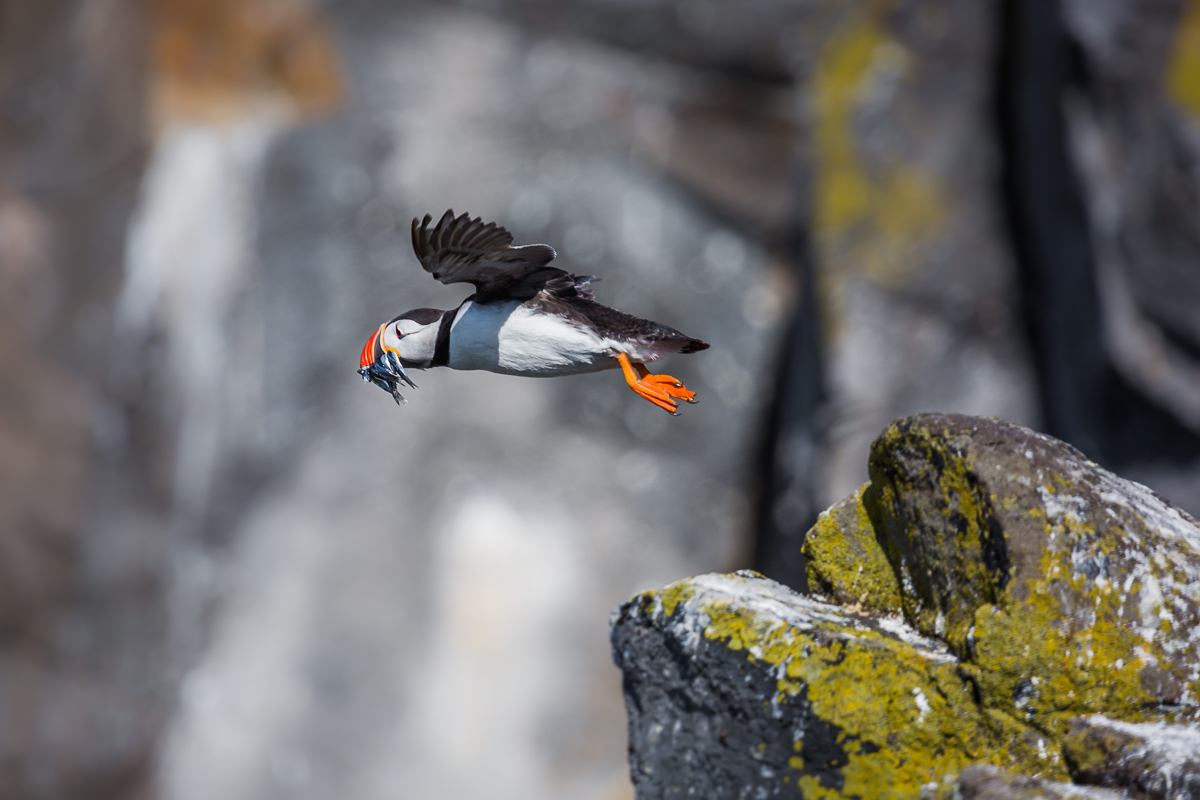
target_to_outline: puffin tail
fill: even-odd
[[[689,337],[668,328],[666,334],[642,345],[636,354],[629,354],[637,361],[648,363],[663,357],[676,354],[688,354],[702,351],[709,348],[709,344],[701,340]]]

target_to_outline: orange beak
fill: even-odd
[[[365,381],[372,383],[391,394],[398,405],[407,402],[396,388],[401,381],[415,389],[416,385],[407,374],[401,361],[394,350],[385,352],[380,337],[386,328],[386,322],[366,342],[361,352],[359,373]]]
[[[360,360],[360,368],[367,368],[376,361],[377,356],[379,331],[377,330],[367,341],[361,353]]]

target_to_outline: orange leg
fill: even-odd
[[[690,403],[696,403],[695,393],[686,389],[681,382],[669,375],[654,375],[642,364],[633,364],[626,354],[620,353],[617,357],[629,386],[639,395],[674,415],[678,414],[678,407],[675,398],[682,399]]]

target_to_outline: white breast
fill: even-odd
[[[449,367],[460,370],[485,370],[498,373],[529,376],[550,376],[594,371],[617,366],[611,355],[618,345],[553,314],[540,313],[516,301],[484,305],[467,302],[460,310],[451,329]]]

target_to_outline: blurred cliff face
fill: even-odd
[[[172,795],[260,795],[605,797],[626,790],[619,680],[609,663],[605,625],[614,600],[641,586],[714,563],[731,563],[747,510],[738,490],[766,362],[765,341],[783,309],[768,290],[764,253],[628,156],[632,106],[651,92],[682,93],[689,75],[668,69],[647,77],[618,52],[526,38],[519,30],[479,17],[413,7],[401,14],[382,6],[351,9],[336,18],[349,94],[342,112],[277,135],[260,162],[256,229],[245,237],[254,262],[233,305],[262,331],[259,343],[233,347],[239,359],[257,353],[258,422],[236,444],[260,443],[249,466],[264,483],[240,515],[219,483],[235,483],[220,465],[209,495],[238,525],[236,542],[224,552],[194,547],[190,564],[206,564],[225,586],[196,584],[179,613],[219,598],[211,639],[182,685],[180,712],[164,740],[163,785]],[[506,222],[522,241],[550,241],[570,270],[601,274],[600,298],[723,343],[717,362],[679,360],[670,369],[709,386],[701,405],[676,421],[633,396],[615,373],[555,381],[524,381],[441,370],[421,376],[404,409],[356,378],[353,357],[378,322],[412,306],[451,307],[467,292],[439,285],[417,268],[410,254],[408,219],[450,207]]]
[[[95,561],[85,564],[90,495],[94,473],[93,426],[101,414],[109,350],[113,300],[123,278],[125,223],[137,192],[146,143],[143,115],[146,79],[143,18],[128,4],[46,4],[17,2],[0,8],[0,319],[0,630],[0,684],[5,712],[0,720],[0,781],[13,796],[62,796],[83,790],[89,777],[102,776],[99,787],[132,786],[143,769],[156,726],[149,723],[160,683],[155,670],[128,664],[128,658],[144,655],[156,636],[129,629],[162,611],[130,596],[138,581],[154,580],[156,572],[129,558],[120,578]]]
[[[533,39],[493,20],[424,8],[344,7],[318,20],[300,4],[159,4],[137,19],[141,48],[126,202],[101,220],[113,241],[113,280],[89,299],[97,310],[80,391],[51,375],[41,385],[60,404],[87,392],[72,450],[39,481],[73,493],[74,515],[58,523],[59,604],[35,632],[69,677],[40,662],[26,668],[38,685],[7,684],[29,704],[27,717],[13,717],[12,785],[34,796],[161,791],[171,796],[267,794],[605,796],[626,791],[620,687],[607,655],[607,610],[636,589],[717,564],[733,566],[748,511],[739,491],[756,409],[765,401],[766,344],[785,306],[761,248],[630,157],[631,133],[662,94],[684,96],[695,76],[666,66],[649,76],[621,52]],[[639,401],[611,374],[550,383],[432,372],[404,410],[357,380],[353,357],[376,322],[413,305],[453,306],[464,294],[429,281],[408,254],[407,218],[452,206],[503,221],[523,239],[553,241],[569,269],[603,274],[603,299],[723,343],[717,360],[672,366],[682,378],[707,382],[705,403],[678,421]],[[70,364],[70,346],[58,353],[32,338],[19,342],[34,364]],[[34,288],[90,267],[66,261],[31,278]],[[19,432],[34,412],[53,412],[46,399],[5,417]],[[55,712],[65,721],[53,738],[30,740]],[[70,680],[87,680],[91,695],[59,691]],[[46,535],[24,523],[20,532],[45,549]],[[24,574],[31,588],[48,593],[50,578]],[[38,510],[18,495],[8,508]]]
[[[865,445],[893,418],[920,410],[988,414],[1043,427],[1196,508],[1196,289],[1200,179],[1200,2],[899,2],[481,3],[468,8],[402,2],[263,0],[43,3],[17,0],[0,5],[0,655],[0,796],[627,797],[623,707],[606,640],[607,611],[639,588],[751,561],[784,580],[802,574],[798,543],[815,513],[862,482]],[[451,207],[503,223],[521,240],[554,244],[566,269],[599,275],[598,299],[713,342],[712,351],[663,366],[700,390],[701,404],[674,420],[633,396],[613,374],[544,381],[432,370],[403,409],[353,375],[358,348],[378,322],[413,306],[453,307],[466,294],[421,274],[408,246],[407,220]]]

